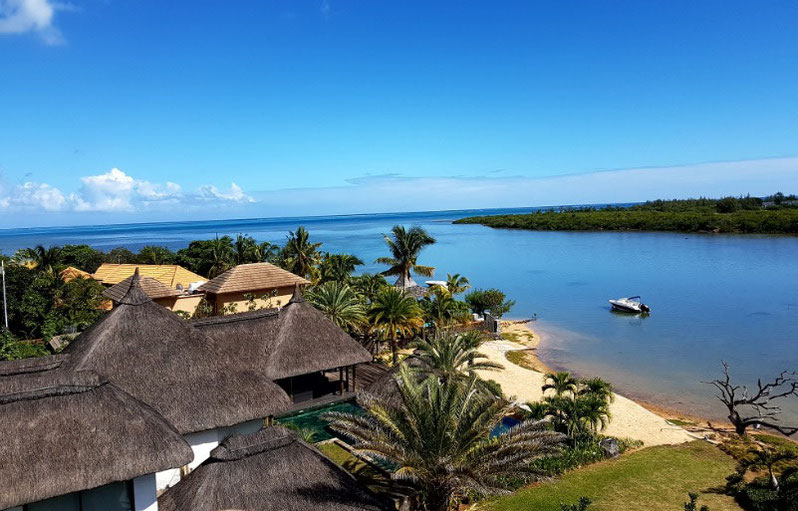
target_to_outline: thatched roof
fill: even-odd
[[[63,281],[68,282],[77,278],[92,278],[92,275],[89,273],[74,267],[70,266],[60,272],[59,275]]]
[[[152,409],[92,372],[54,371],[0,378],[0,429],[4,439],[0,465],[0,479],[4,488],[0,493],[0,510],[68,493],[92,488],[184,465],[193,459],[192,450],[176,430]]]
[[[13,376],[24,374],[35,373],[52,370],[61,366],[68,357],[66,354],[57,354],[48,356],[31,358],[0,362],[0,377]]]
[[[188,289],[190,284],[202,281],[206,281],[207,279],[178,265],[121,264],[103,263],[96,271],[93,275],[94,278],[106,285],[114,285],[132,276],[137,269],[141,276],[151,277],[159,281],[170,289],[176,289],[179,283],[184,289]]]
[[[254,370],[261,370],[265,376],[274,380],[372,361],[372,355],[361,345],[304,299],[297,285],[294,295],[287,305],[279,310],[271,309],[207,318],[193,322],[196,327],[235,352],[241,361],[248,361]]]
[[[143,291],[153,300],[163,298],[175,297],[183,294],[175,288],[170,288],[154,278],[145,276],[140,276],[140,285]],[[131,276],[120,282],[104,290],[102,294],[106,297],[117,302],[126,295],[135,276]]]
[[[240,264],[200,286],[197,290],[216,294],[249,292],[261,290],[310,284],[308,280],[269,263]]]
[[[225,510],[248,511],[366,511],[388,510],[378,500],[358,485],[354,478],[315,448],[301,441],[290,431],[280,426],[273,426],[250,435],[230,437],[210,453],[211,457],[179,483],[166,491],[159,499],[159,510],[164,511],[214,511]]]
[[[423,298],[428,293],[429,289],[418,285],[413,279],[411,275],[406,277],[402,275],[394,282],[394,287],[400,288],[407,294],[417,299]]]
[[[288,396],[275,384],[254,371],[241,369],[243,358],[236,358],[234,351],[210,338],[167,309],[155,303],[142,291],[137,273],[126,295],[118,300],[118,306],[72,342],[64,351],[71,357],[64,365],[76,370],[95,370],[132,395],[156,409],[183,434],[236,424],[244,421],[266,417],[283,410],[290,405]]]

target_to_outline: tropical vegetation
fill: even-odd
[[[536,230],[635,230],[654,231],[793,234],[798,233],[798,201],[792,196],[777,194],[763,199],[752,197],[727,197],[719,199],[659,200],[627,207],[575,208],[556,210],[541,210],[527,214],[478,216],[459,219],[454,223],[469,224],[480,224],[491,227]]]
[[[412,227],[407,230],[404,226],[396,225],[391,230],[392,235],[383,235],[392,256],[378,258],[375,262],[391,266],[382,274],[387,276],[392,275],[399,276],[407,285],[411,280],[411,272],[428,277],[432,276],[434,272],[434,267],[421,265],[417,262],[420,252],[426,247],[435,243],[435,238],[430,235],[421,227]]]
[[[443,381],[436,378],[418,379],[406,366],[402,366],[397,376],[400,398],[397,403],[373,396],[364,398],[365,415],[338,413],[329,414],[333,429],[353,442],[357,453],[378,459],[394,467],[393,478],[411,483],[418,490],[419,508],[429,511],[448,511],[452,505],[470,496],[507,492],[510,478],[521,474],[534,474],[533,461],[556,452],[563,436],[550,430],[540,421],[524,421],[502,435],[491,437],[491,433],[513,408],[508,402],[479,392],[478,376],[473,375],[466,381],[457,380]]]

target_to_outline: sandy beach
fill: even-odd
[[[481,377],[497,381],[508,396],[523,402],[538,401],[543,398],[544,373],[549,369],[535,356],[535,351],[542,338],[525,324],[520,322],[507,322],[502,325],[504,336],[512,340],[489,341],[483,345],[480,351],[492,361],[502,364],[505,369],[498,371],[483,371]],[[612,419],[604,434],[641,441],[647,446],[681,443],[698,438],[680,427],[668,423],[666,419],[634,401],[616,393],[616,397],[610,408]],[[507,358],[507,354],[513,352],[523,352],[510,358],[521,357],[520,361],[525,367],[512,362]]]

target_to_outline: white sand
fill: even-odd
[[[666,420],[628,398],[616,394],[616,398],[610,407],[612,418],[604,434],[617,437],[639,440],[647,446],[687,442],[696,438],[680,427],[669,424]],[[540,401],[543,397],[542,387],[544,383],[544,377],[542,373],[523,368],[508,361],[505,356],[506,351],[525,349],[529,347],[513,342],[503,340],[484,343],[480,351],[492,361],[502,364],[506,369],[499,371],[482,371],[481,377],[494,380],[500,384],[504,392],[509,398],[524,402]]]

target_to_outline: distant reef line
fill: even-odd
[[[728,197],[721,199],[658,200],[628,207],[622,207],[554,209],[525,214],[516,214],[476,216],[455,220],[454,224],[477,224],[497,228],[549,231],[656,231],[691,233],[731,233],[798,234],[798,199],[793,195],[777,194],[766,198],[743,197]]]

